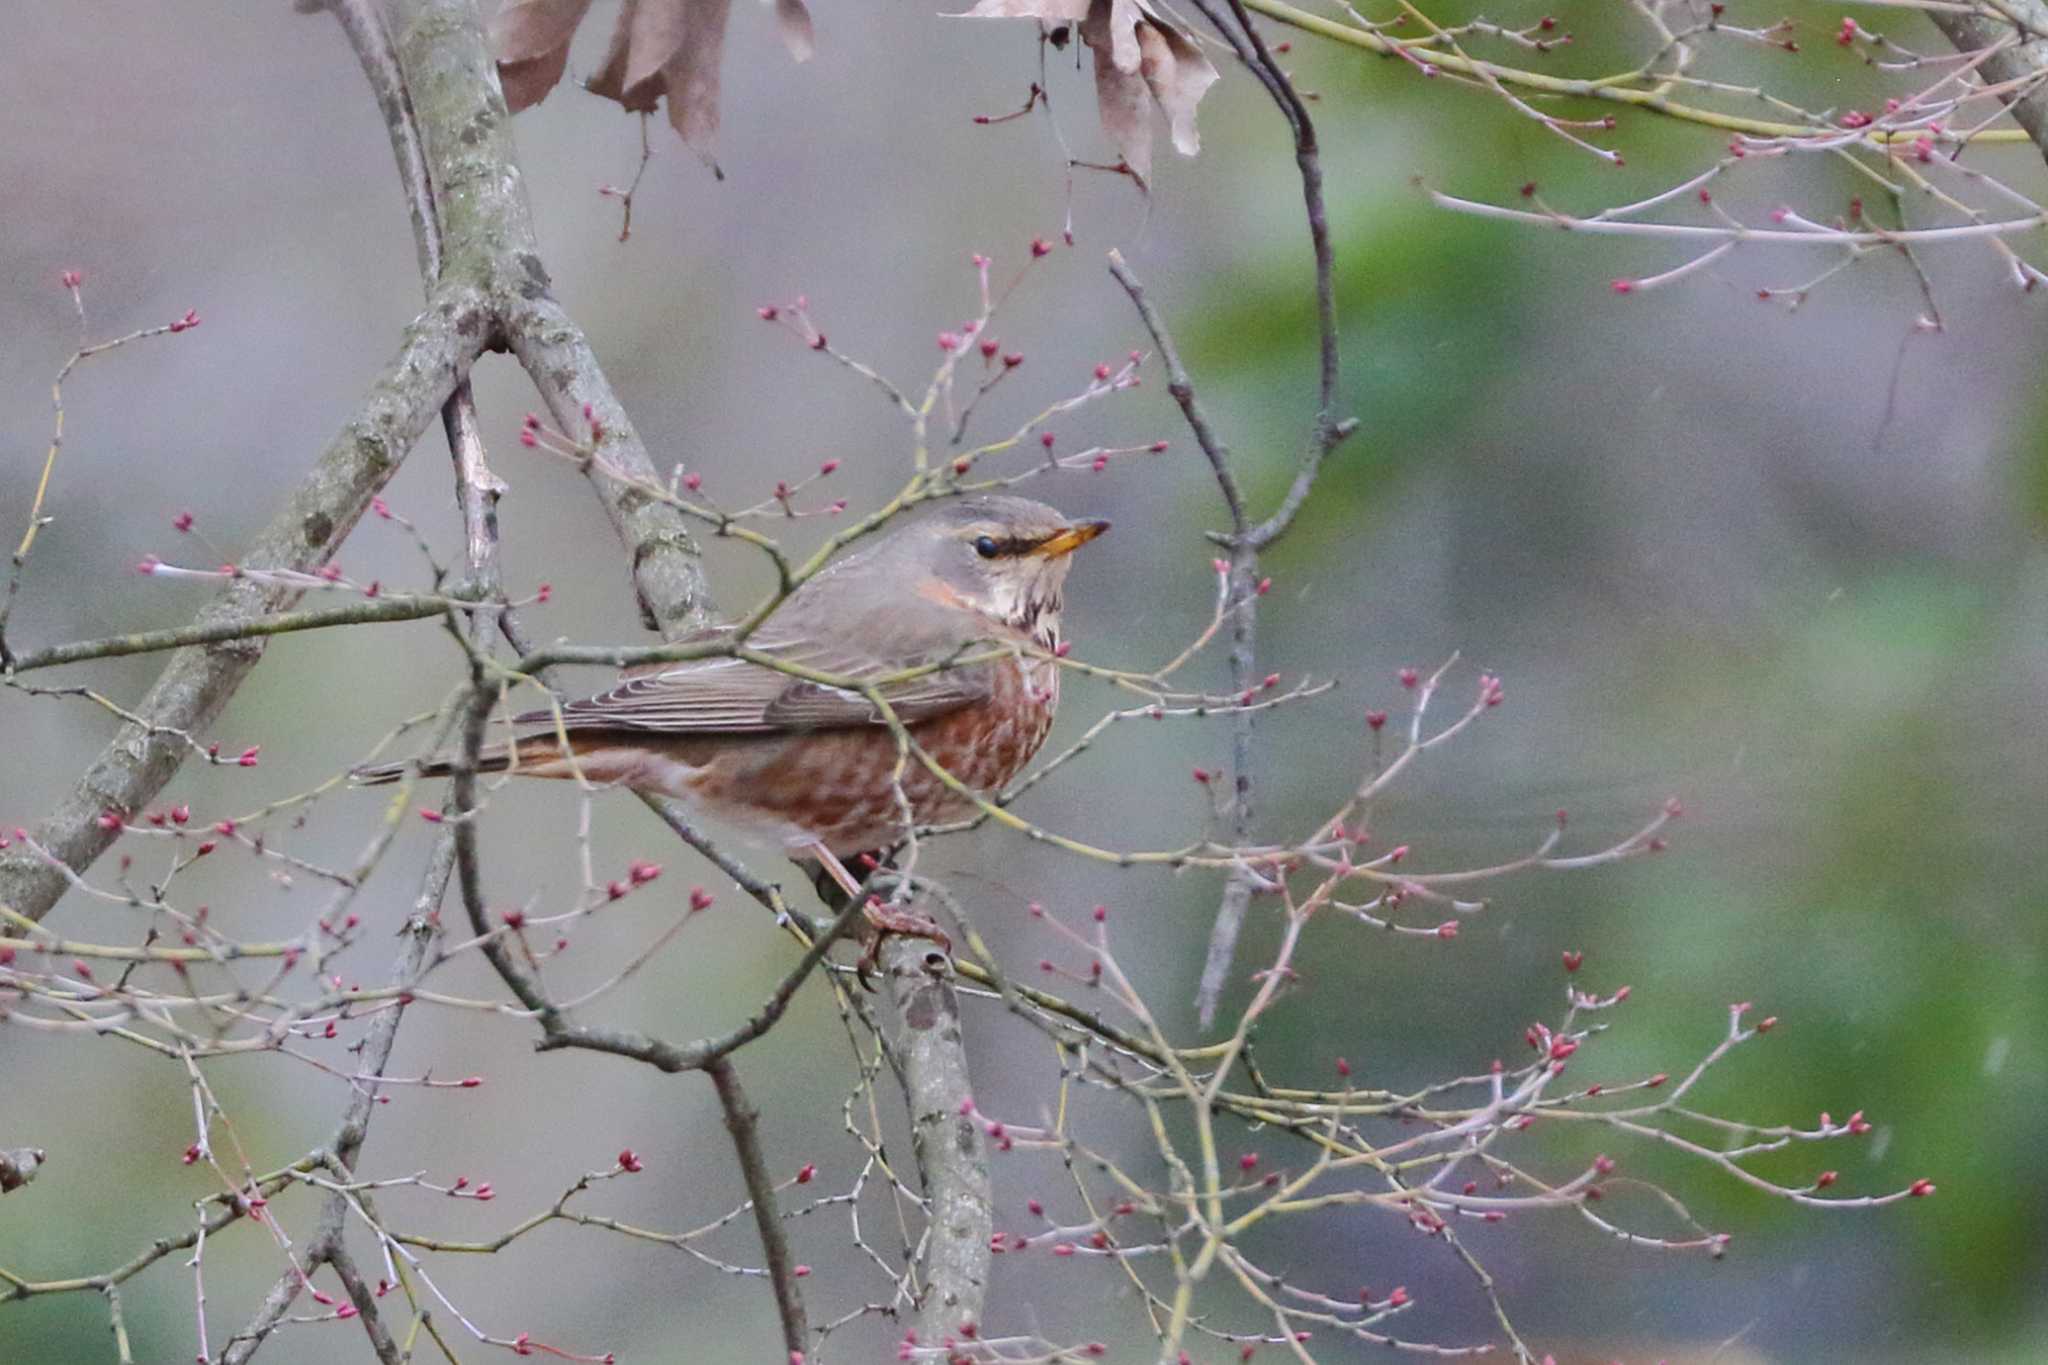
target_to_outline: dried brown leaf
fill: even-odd
[[[1209,87],[1219,79],[1219,74],[1188,35],[1169,25],[1142,24],[1137,34],[1141,55],[1141,74],[1149,91],[1168,120],[1175,148],[1185,156],[1195,156],[1201,147],[1196,122],[1196,108]]]
[[[961,17],[1004,18],[1034,18],[1050,23],[1077,23],[1086,18],[1091,0],[980,0],[977,4]]]
[[[980,0],[962,17],[1034,19],[1046,24],[1078,23],[1081,37],[1093,52],[1099,114],[1102,125],[1124,161],[1141,182],[1149,180],[1151,161],[1151,108],[1155,103],[1168,121],[1177,150],[1192,157],[1200,150],[1195,110],[1219,74],[1190,35],[1166,13],[1143,0]]]
[[[560,80],[565,70],[570,42],[592,0],[513,0],[494,16],[489,26],[489,41],[499,63],[500,76],[509,109],[515,112],[539,103]]]
[[[685,36],[661,71],[667,94],[669,121],[686,143],[707,152],[719,124],[720,67],[725,30],[730,10],[730,0],[683,0],[688,18]]]
[[[1121,156],[1141,183],[1149,183],[1152,135],[1149,114],[1150,95],[1143,78],[1139,73],[1135,32],[1129,36],[1132,59],[1128,71],[1118,64],[1112,23],[1114,8],[1127,4],[1129,0],[1118,0],[1118,6],[1098,1],[1081,27],[1082,39],[1092,49],[1100,122]]]
[[[815,45],[813,26],[809,11],[802,0],[774,0],[775,13],[781,35],[792,58],[799,63],[808,61],[813,54]]]
[[[667,97],[669,121],[689,145],[706,152],[719,124],[720,67],[731,0],[623,0],[603,64],[587,83],[587,89],[634,112],[650,112]],[[588,11],[590,0],[510,0],[492,21],[490,33],[510,107],[515,111],[536,103],[562,79],[572,35]],[[804,0],[771,0],[784,43],[796,61],[808,60],[815,48],[812,21]]]

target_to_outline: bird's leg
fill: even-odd
[[[868,975],[878,966],[881,946],[887,935],[897,934],[931,940],[950,955],[951,940],[932,917],[906,907],[887,906],[877,897],[867,896],[862,909],[865,927],[861,935],[863,950],[855,965],[856,972],[863,985],[872,990]],[[862,896],[861,885],[831,850],[821,843],[813,843],[808,849],[833,882],[851,898]]]
[[[823,843],[814,843],[808,846],[808,850],[836,885],[851,899],[861,896],[861,884]]]

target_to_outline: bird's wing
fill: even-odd
[[[748,660],[723,658],[698,661],[625,679],[608,691],[561,705],[562,722],[569,729],[613,729],[672,734],[761,733],[881,724],[881,713],[861,691],[813,682]],[[879,683],[877,690],[900,720],[923,721],[989,698],[994,685],[990,665],[983,662]],[[750,643],[762,652],[810,671],[861,682],[883,679],[941,661],[936,657],[882,658],[853,646],[766,639]],[[519,723],[553,724],[555,712],[542,709],[516,717]]]

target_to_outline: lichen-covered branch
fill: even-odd
[[[399,348],[350,419],[329,443],[282,509],[245,550],[241,562],[248,567],[314,570],[329,559],[440,409],[477,353],[481,303],[473,291],[451,286],[438,291],[426,310],[408,328]],[[176,652],[135,712],[140,723],[124,725],[54,811],[33,829],[34,841],[75,872],[84,870],[118,835],[100,819],[109,809],[125,815],[143,808],[177,771],[189,747],[172,732],[200,730],[217,715],[263,654],[262,640],[243,636],[240,627],[277,613],[299,596],[295,588],[242,577],[228,582],[193,622],[198,631],[228,630],[230,638]],[[0,854],[0,902],[40,921],[69,885],[63,872],[20,844]]]
[[[982,1319],[990,1267],[993,1224],[992,1179],[986,1135],[973,1119],[974,1090],[966,1056],[958,997],[948,977],[926,960],[929,943],[892,937],[882,949],[888,995],[901,1026],[895,1044],[904,1077],[914,1154],[927,1202],[927,1229],[916,1269],[921,1291],[915,1325],[921,1341],[937,1342]]]

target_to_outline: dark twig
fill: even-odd
[[[357,1312],[358,1319],[381,1365],[402,1365],[406,1358],[382,1321],[379,1301],[355,1264],[353,1257],[344,1244],[337,1243],[329,1252],[327,1259]]]
[[[1319,347],[1317,411],[1294,477],[1276,509],[1263,520],[1251,525],[1225,448],[1205,419],[1162,320],[1120,258],[1113,255],[1111,269],[1134,303],[1168,365],[1169,387],[1211,465],[1232,518],[1232,530],[1211,536],[1227,547],[1233,601],[1230,664],[1233,690],[1243,693],[1257,677],[1256,606],[1263,577],[1257,555],[1284,535],[1309,497],[1325,460],[1357,427],[1355,419],[1334,417],[1340,375],[1333,250],[1330,240],[1316,132],[1305,103],[1255,27],[1240,0],[1192,0],[1195,5],[1267,91],[1286,120],[1294,145],[1314,261]],[[1224,888],[1197,995],[1199,1018],[1204,1028],[1213,1023],[1252,892],[1250,880],[1234,873]],[[1233,791],[1229,814],[1234,843],[1248,843],[1252,818],[1253,713],[1240,710],[1233,719]]]
[[[808,1348],[809,1333],[803,1301],[796,1282],[795,1266],[785,1237],[773,1178],[767,1168],[758,1137],[759,1115],[748,1100],[729,1057],[721,1055],[710,1060],[705,1067],[716,1089],[752,1206],[790,1361],[801,1361]]]
[[[1232,690],[1241,695],[1252,687],[1256,672],[1255,638],[1259,575],[1258,550],[1226,447],[1212,428],[1165,323],[1119,252],[1110,252],[1110,271],[1131,299],[1159,351],[1167,371],[1169,389],[1208,460],[1232,518],[1231,531],[1213,536],[1224,544],[1228,553],[1232,635],[1229,657]],[[1248,877],[1234,873],[1225,884],[1197,997],[1200,1022],[1206,1029],[1214,1020],[1253,887]],[[1232,844],[1242,846],[1250,841],[1252,817],[1253,714],[1240,708],[1232,718],[1234,785],[1230,813]]]

